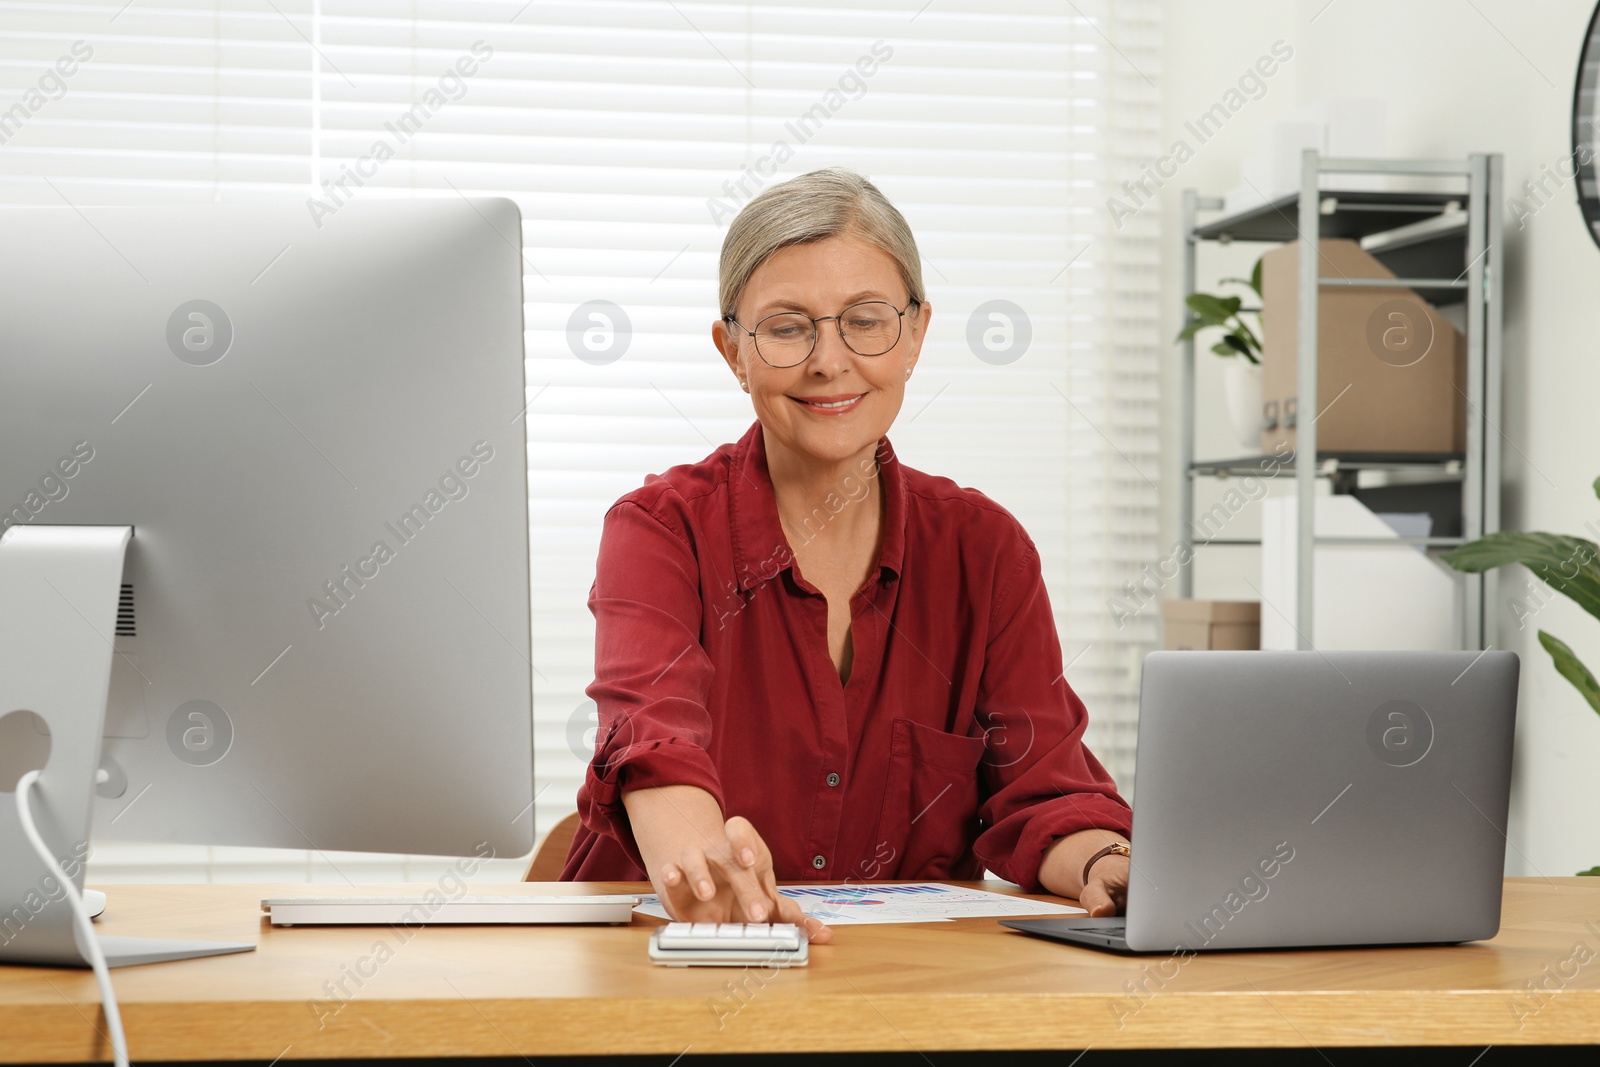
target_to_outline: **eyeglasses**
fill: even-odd
[[[805,361],[815,348],[820,321],[835,321],[842,341],[855,354],[866,357],[883,355],[895,347],[901,335],[904,316],[919,303],[913,298],[903,311],[884,301],[867,301],[850,306],[835,316],[812,317],[796,312],[783,312],[765,317],[757,322],[754,329],[747,329],[731,315],[724,317],[724,321],[742,330],[754,340],[757,353],[764,362],[776,369],[794,367]]]

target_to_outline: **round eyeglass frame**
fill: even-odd
[[[904,309],[897,308],[890,302],[883,300],[861,301],[851,305],[834,316],[811,317],[797,311],[784,311],[765,316],[755,324],[756,329],[745,328],[732,314],[724,316],[723,321],[736,327],[750,337],[757,353],[764,363],[775,369],[787,369],[800,365],[814,353],[822,321],[834,321],[842,342],[852,352],[864,358],[873,358],[886,354],[894,349],[903,334],[904,317],[912,308],[921,306],[919,301],[912,297]],[[774,363],[761,351],[756,333],[762,323],[781,316],[796,316],[807,318],[812,322],[813,330],[811,345],[804,356],[790,363]],[[897,333],[893,341],[880,352],[864,353],[855,348],[845,334],[842,324],[843,317],[854,308],[873,304],[883,304],[896,312]]]

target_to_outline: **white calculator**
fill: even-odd
[[[754,966],[764,968],[784,968],[808,965],[808,941],[803,931],[795,924],[739,923],[700,923],[672,922],[653,931],[649,944],[649,957],[656,963],[668,966]]]

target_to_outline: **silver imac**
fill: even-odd
[[[44,841],[81,888],[83,850],[95,838],[450,855],[524,855],[531,847],[533,793],[529,568],[520,213],[510,200],[453,198],[351,202],[315,217],[300,201],[218,207],[0,210],[0,791],[0,961],[82,963],[62,904],[16,909],[48,889],[22,832],[12,792],[24,771],[43,768],[30,796]],[[108,953],[114,963],[165,957],[146,944]]]

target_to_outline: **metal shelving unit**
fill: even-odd
[[[1298,646],[1310,649],[1314,615],[1314,555],[1317,544],[1417,544],[1429,549],[1446,549],[1499,529],[1502,291],[1501,201],[1502,161],[1498,154],[1473,154],[1462,160],[1336,159],[1307,148],[1302,155],[1301,191],[1201,225],[1199,213],[1221,211],[1223,202],[1186,189],[1182,199],[1183,295],[1195,291],[1197,247],[1204,242],[1282,243],[1299,239],[1298,410],[1318,412],[1316,353],[1318,297],[1321,286],[1408,286],[1433,305],[1464,305],[1467,374],[1465,454],[1318,453],[1314,417],[1296,426],[1295,476],[1298,512],[1295,579]],[[1331,478],[1335,491],[1350,491],[1360,470],[1433,471],[1440,479],[1460,479],[1462,536],[1390,539],[1315,537],[1314,492],[1317,478]],[[1195,457],[1195,340],[1183,343],[1180,418],[1180,539],[1190,562],[1179,571],[1179,597],[1192,597],[1196,478],[1261,473],[1270,456],[1200,461]],[[1334,238],[1354,239],[1399,277],[1391,279],[1323,278],[1318,269],[1319,241]],[[1462,635],[1467,648],[1492,648],[1494,573],[1459,576],[1464,585]],[[1321,177],[1332,174],[1420,176],[1466,186],[1465,190],[1355,191],[1322,189]],[[1212,539],[1198,545],[1260,543],[1249,539]]]

